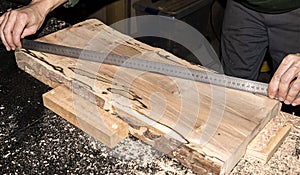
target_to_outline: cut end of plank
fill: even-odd
[[[105,111],[101,108],[93,104],[88,101],[77,95],[72,93],[70,90],[63,86],[60,86],[56,88],[44,94],[43,93],[43,98],[44,106],[51,110],[65,119],[82,130],[101,142],[105,145],[111,148],[117,145],[121,141],[128,136],[129,131],[129,127],[127,123]]]

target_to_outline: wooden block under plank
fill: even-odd
[[[272,129],[272,125],[275,123],[269,122],[263,129],[251,142],[248,146],[247,149],[246,153],[246,157],[256,160],[264,164],[267,163],[274,153],[283,142],[289,133],[291,129],[291,125],[286,125],[282,127],[279,127],[271,137],[269,137],[271,131]],[[270,138],[266,138],[264,137],[268,137]]]
[[[128,136],[129,128],[128,124],[123,121],[115,116],[114,116],[95,105],[91,105],[90,102],[75,94],[64,86],[60,86],[44,94],[43,95],[43,101],[45,106],[71,123],[81,129],[101,142],[107,146],[111,148],[115,146],[122,140]]]

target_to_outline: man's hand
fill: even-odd
[[[14,50],[21,47],[20,39],[33,34],[40,28],[44,21],[48,13],[58,6],[67,1],[65,0],[33,0],[30,4],[21,8],[9,11],[3,14],[0,18],[0,35],[2,42],[8,51],[10,50]]]
[[[290,54],[284,58],[282,62],[272,78],[270,84],[269,82],[268,94],[270,98],[274,98],[277,97],[278,99],[286,104],[291,104],[295,106],[300,104],[300,98],[296,98],[300,90],[300,54]]]

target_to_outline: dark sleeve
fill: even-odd
[[[73,7],[80,1],[78,0],[68,0],[68,2],[64,4],[64,7],[67,8]]]

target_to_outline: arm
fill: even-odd
[[[295,106],[300,104],[300,98],[296,98],[298,94],[300,91],[300,54],[290,54],[284,58],[282,62],[272,78],[269,85],[268,93],[269,97],[274,98],[277,96],[279,100],[284,102],[286,104],[291,104]]]
[[[33,34],[40,28],[44,21],[48,13],[55,9],[55,8],[68,1],[66,0],[32,0],[30,4],[21,8],[9,11],[3,14],[0,18],[0,35],[2,42],[5,46],[7,50],[14,50],[21,47],[20,39]]]

